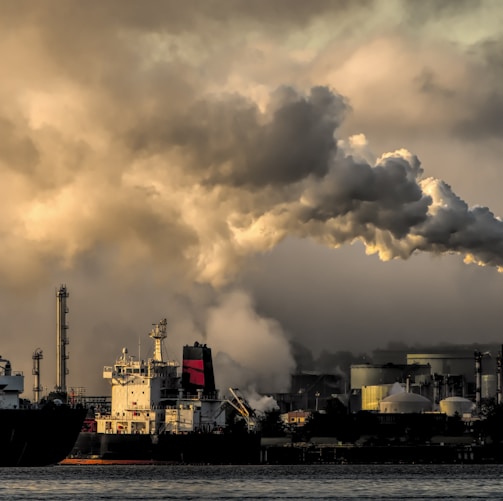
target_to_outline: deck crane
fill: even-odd
[[[251,407],[246,400],[240,393],[238,388],[229,388],[229,390],[233,396],[233,400],[226,399],[226,403],[233,407],[238,413],[246,422],[248,431],[252,431],[256,427],[255,411]]]

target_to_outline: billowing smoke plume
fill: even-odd
[[[363,136],[350,139],[347,149],[338,148],[334,136],[345,109],[344,100],[326,87],[314,87],[305,95],[284,87],[271,96],[269,105],[263,113],[252,103],[234,97],[221,101],[209,101],[198,105],[174,125],[168,125],[162,138],[153,138],[154,144],[175,145],[184,153],[187,167],[196,180],[198,197],[205,200],[218,215],[225,206],[224,219],[209,225],[213,229],[212,245],[203,245],[207,235],[199,232],[198,241],[202,244],[197,254],[196,279],[219,284],[240,257],[269,249],[287,236],[308,237],[334,247],[361,239],[369,253],[378,253],[381,259],[408,258],[415,250],[439,253],[459,253],[469,262],[500,267],[503,263],[503,223],[486,208],[471,208],[453,193],[448,184],[436,179],[424,178],[418,158],[404,149],[384,154],[373,163],[367,162],[368,153]],[[198,202],[201,211],[211,209],[203,202]]]
[[[207,340],[212,349],[216,364],[220,372],[216,375],[217,383],[224,392],[231,386],[240,388],[253,395],[257,391],[289,391],[290,374],[295,370],[295,366],[288,341],[280,325],[274,320],[260,317],[256,312],[248,295],[241,291],[234,291],[223,296],[221,303],[210,310],[207,326]]]
[[[166,272],[177,262],[192,279],[217,285],[230,279],[239,268],[242,257],[270,249],[287,236],[308,237],[334,247],[361,239],[369,253],[378,253],[381,259],[407,258],[415,251],[462,254],[466,261],[497,266],[503,266],[503,224],[485,207],[470,208],[442,181],[424,177],[418,158],[404,149],[384,154],[373,163],[363,159],[368,153],[362,137],[350,139],[346,149],[337,143],[334,135],[346,109],[345,100],[326,87],[314,87],[306,95],[287,87],[273,93],[264,112],[247,98],[232,96],[198,101],[180,116],[135,126],[124,138],[142,160],[122,165],[119,176],[87,169],[64,183],[57,192],[31,201],[27,210],[17,216],[23,222],[14,236],[27,245],[35,242],[42,258],[62,259],[68,263],[102,246],[120,250],[121,265],[148,258],[160,262]],[[7,261],[3,274],[12,273],[11,262]],[[31,262],[34,255],[26,251],[25,259]],[[18,140],[24,149],[31,142]],[[15,260],[23,260],[23,255],[15,254]],[[37,138],[41,131],[32,131]]]

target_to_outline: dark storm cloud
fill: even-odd
[[[352,157],[347,157],[336,163],[324,183],[307,192],[309,206],[303,211],[302,220],[314,219],[326,222],[335,218],[348,215],[352,225],[361,230],[356,230],[355,236],[369,226],[388,231],[396,238],[401,238],[407,235],[412,227],[426,220],[431,198],[423,195],[422,191],[417,182],[417,177],[421,172],[417,158],[412,158],[410,162],[397,156],[384,159],[381,164],[374,167],[364,163],[356,163]]]
[[[474,140],[486,138],[499,139],[503,133],[503,91],[501,87],[501,82],[503,78],[503,38],[493,38],[479,43],[470,48],[470,52],[476,63],[470,89],[468,90],[465,102],[468,112],[464,118],[454,125],[454,132],[463,138]]]
[[[503,222],[498,218],[486,207],[477,207],[469,208],[466,203],[454,195],[450,187],[441,181],[431,181],[436,185],[434,189],[440,192],[436,196],[442,204],[435,213],[434,217],[430,217],[418,232],[427,239],[428,245],[423,249],[444,252],[460,252],[468,256],[468,262],[472,259],[471,253],[475,256],[475,260],[482,264],[494,265],[499,267],[503,266]]]
[[[182,116],[176,116],[171,121],[162,116],[152,123],[140,123],[137,129],[129,133],[127,139],[136,148],[147,149],[149,154],[175,147],[181,147],[190,161],[191,168],[201,176],[204,183],[212,185],[257,186],[294,183],[312,174],[322,178],[328,170],[329,160],[336,150],[334,131],[341,121],[345,106],[344,100],[324,87],[315,87],[305,98],[290,88],[279,89],[272,97],[272,104],[265,114],[261,113],[255,104],[238,96],[216,101],[206,100],[195,104]]]
[[[482,36],[462,45],[457,40],[450,43],[460,45],[459,50],[466,53],[467,66],[461,83],[454,80],[448,84],[439,83],[439,68],[435,71],[427,67],[423,68],[415,81],[420,91],[445,101],[452,116],[451,130],[454,135],[464,140],[497,139],[503,132],[503,94],[500,83],[503,77],[503,40],[499,31]],[[462,1],[450,0],[439,1],[429,0],[422,2],[406,1],[402,2],[407,18],[407,25],[414,28],[421,26],[434,26],[457,29],[468,27],[470,18],[477,25],[479,19],[501,19],[503,15],[503,7],[501,3],[488,0],[466,0]]]
[[[437,82],[437,76],[432,70],[427,68],[423,68],[423,69],[414,82],[419,88],[420,92],[433,95],[442,98],[452,99],[456,97],[454,89],[447,88],[443,86]]]
[[[361,240],[371,252],[377,252],[382,259],[405,258],[418,250],[436,253],[461,253],[467,262],[475,262],[481,265],[503,266],[503,223],[486,207],[470,207],[454,193],[448,185],[439,179],[423,178],[418,159],[404,150],[385,155],[375,166],[356,161],[350,156],[335,157],[326,178],[308,183],[298,202],[292,206],[288,228],[296,235],[311,237],[332,245]]]
[[[421,1],[407,0],[402,0],[401,3],[406,13],[407,21],[413,25],[421,25],[432,20],[437,20],[439,17],[446,18],[465,15],[476,10],[484,7],[484,0],[425,0]]]
[[[313,0],[307,4],[301,0],[277,0],[273,2],[262,0],[251,2],[244,0],[192,0],[188,5],[182,5],[175,0],[145,0],[140,4],[133,0],[110,0],[106,2],[89,2],[84,9],[78,0],[49,0],[43,5],[34,4],[28,0],[20,0],[14,4],[7,2],[2,5],[3,18],[9,23],[22,17],[28,20],[39,19],[49,26],[57,24],[66,17],[70,23],[81,23],[93,27],[89,22],[106,22],[108,26],[113,25],[127,26],[151,30],[161,26],[167,28],[184,30],[192,28],[199,23],[206,23],[212,19],[224,23],[243,18],[273,21],[280,24],[305,24],[311,17],[330,12],[343,13],[353,10],[368,9],[375,4],[375,0],[360,0],[356,2],[349,0]]]

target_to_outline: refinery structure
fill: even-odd
[[[288,463],[294,462],[391,463],[503,463],[502,350],[495,346],[480,346],[472,348],[450,346],[448,350],[402,353],[387,363],[359,363],[349,365],[348,375],[305,372],[293,375],[290,393],[275,395],[280,408],[280,416],[284,427],[289,430],[288,438],[291,442],[280,447],[276,445],[267,449],[269,462]],[[266,437],[262,444],[269,443]]]
[[[269,414],[259,415],[237,389],[229,388],[230,397],[221,396],[215,385],[211,348],[197,342],[183,347],[183,364],[167,359],[162,346],[167,334],[167,323],[165,319],[154,325],[149,334],[153,344],[152,356],[144,359],[130,355],[124,347],[114,364],[103,367],[103,377],[110,382],[111,394],[100,397],[86,397],[82,389],[67,388],[68,289],[62,284],[56,292],[56,385],[50,395],[42,395],[41,372],[42,350],[38,348],[33,352],[34,404],[48,400],[83,404],[88,408],[88,417],[71,453],[71,461],[97,460],[244,463],[251,462],[280,463],[311,462],[484,462],[503,463],[502,399],[503,377],[503,346],[475,345],[471,347],[450,346],[445,350],[426,349],[397,352],[376,351],[362,363],[352,363],[342,369],[337,366],[334,371],[299,370],[292,375],[289,392],[271,394],[263,387],[261,394],[274,397],[278,409]],[[0,399],[6,408],[20,405],[10,403],[9,389],[15,389],[17,397],[24,389],[10,385],[1,392]],[[4,377],[10,377],[10,365],[5,362]]]
[[[397,413],[408,412],[408,407],[418,412],[413,404],[406,405],[405,401],[423,401],[422,411],[436,412],[443,408],[452,408],[453,402],[459,402],[459,410],[463,410],[462,414],[466,416],[466,401],[471,402],[471,414],[480,413],[482,406],[488,403],[502,404],[502,357],[501,350],[493,357],[489,351],[474,350],[452,347],[446,352],[410,353],[404,352],[401,357],[404,363],[368,363],[350,364],[348,376],[314,371],[302,371],[291,375],[291,392],[274,394],[280,408],[284,412],[299,410],[323,411],[328,401],[335,398],[346,405],[350,414],[362,411],[380,411],[382,401],[398,393],[405,393],[419,397],[402,397],[397,399],[405,402],[395,408]],[[387,405],[385,413],[391,411]]]
[[[323,413],[334,399],[345,407],[349,414],[365,411],[376,413],[396,413],[437,412],[452,415],[456,414],[466,419],[480,415],[484,404],[502,404],[502,350],[485,346],[473,350],[453,346],[444,351],[389,353],[376,353],[372,358],[382,363],[351,363],[347,374],[340,372],[298,371],[291,375],[290,392],[269,394],[274,397],[285,420],[288,412]],[[166,320],[155,325],[149,335],[154,343],[153,356],[146,361],[137,359],[124,349],[114,365],[104,367],[103,377],[111,382],[111,396],[86,398],[81,387],[77,397],[80,401],[93,405],[93,398],[104,408],[109,407],[109,416],[123,416],[131,410],[136,418],[134,423],[122,423],[115,419],[105,421],[100,415],[96,421],[100,432],[116,432],[121,426],[143,432],[159,426],[155,411],[142,422],[139,417],[146,417],[145,409],[167,399],[181,399],[185,393],[202,396],[203,389],[207,410],[211,399],[218,401],[211,359],[211,350],[202,345],[184,346],[184,361],[182,369],[177,362],[164,360],[163,342],[166,337]],[[67,394],[68,356],[67,351],[69,326],[67,321],[69,292],[65,284],[56,289],[56,393]],[[41,370],[42,350],[37,348],[33,354],[34,402],[42,399]],[[222,413],[216,417],[217,407],[204,418],[197,418],[201,422],[212,422],[214,427],[221,427]],[[163,417],[165,429],[181,429],[179,408],[177,412],[177,420]],[[70,388],[70,394],[75,395],[75,388]],[[191,367],[192,362],[204,366]],[[387,355],[392,361],[382,361]],[[191,356],[199,361],[189,362]]]
[[[462,416],[480,413],[483,403],[501,404],[502,375],[501,371],[502,353],[500,349],[494,360],[489,351],[483,352],[477,349],[472,352],[466,350],[431,353],[407,353],[405,364],[359,364],[351,366],[351,410],[381,411],[383,401],[398,393],[406,393],[417,397],[402,398],[402,404],[396,406],[395,412],[408,412],[408,407],[414,408],[413,404],[404,402],[423,401],[422,411],[439,411],[447,408],[452,415],[456,412]],[[388,413],[390,407],[384,406]],[[468,401],[471,407],[468,412]]]

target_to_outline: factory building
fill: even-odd
[[[430,366],[426,364],[395,364],[390,363],[386,364],[359,364],[351,365],[350,370],[351,390],[361,390],[361,387],[385,384],[392,384],[396,382],[406,382],[407,378],[420,381],[426,378],[420,376],[428,376],[432,373]]]
[[[407,364],[426,364],[430,365],[432,374],[447,375],[458,375],[463,376],[464,380],[467,384],[475,384],[474,357],[474,352],[462,351],[464,352],[430,353],[415,353],[407,354]]]
[[[340,393],[344,391],[344,382],[341,375],[323,373],[312,371],[304,371],[297,373],[291,375],[291,393],[299,395],[301,407],[297,408],[304,409],[320,410],[325,407],[326,400],[334,394]]]
[[[287,413],[281,415],[281,419],[284,424],[290,427],[301,427],[305,425],[308,421],[312,414],[310,411],[297,410],[295,411],[291,411]]]
[[[451,415],[468,415],[475,404],[475,410],[480,411],[483,400],[492,400],[497,403],[502,402],[501,363],[501,351],[495,360],[489,352],[458,350],[443,353],[414,353],[406,355],[407,364],[361,364],[351,366],[351,391],[350,400],[352,412],[363,410],[391,412],[396,399],[401,402],[396,407],[406,411],[408,405],[421,407],[419,398],[407,396],[415,394],[431,403],[430,410],[438,411],[443,408],[446,414]],[[405,395],[391,397],[391,384],[399,382],[405,390]],[[381,404],[382,402],[392,402],[388,405]],[[415,404],[411,403],[414,398]]]
[[[415,393],[422,394],[430,378],[431,370],[430,365],[410,364],[390,364],[359,364],[351,365],[350,369],[351,381],[350,404],[350,411],[355,412],[362,410],[379,410],[379,402],[388,395],[389,390],[394,383],[402,383],[404,386],[408,384],[408,389]]]
[[[336,399],[352,413],[362,410],[380,413],[383,406],[388,414],[394,407],[405,413],[416,405],[424,410],[428,409],[450,415],[458,414],[462,415],[469,414],[468,408],[474,403],[476,412],[479,412],[487,399],[502,404],[502,367],[501,352],[493,359],[489,351],[483,352],[452,348],[447,352],[403,353],[402,359],[408,363],[358,364],[351,365],[349,382],[342,374],[330,374],[312,371],[302,371],[291,375],[290,392],[273,394],[282,414],[297,410],[323,411],[333,406]],[[391,389],[394,383],[399,383],[404,393],[417,395],[427,400],[406,396],[396,397],[386,400],[391,394]],[[382,401],[389,403],[381,406]]]
[[[297,410],[324,410],[328,400],[334,396],[345,392],[344,388],[345,382],[343,376],[336,374],[331,374],[314,371],[302,371],[291,375],[291,381],[290,392],[286,393],[277,393],[272,395],[278,404],[281,413],[286,413]]]

